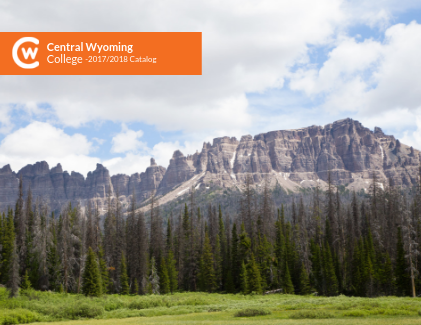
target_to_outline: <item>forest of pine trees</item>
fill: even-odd
[[[105,293],[134,294],[165,294],[180,291],[198,291],[228,293],[259,294],[271,290],[282,289],[282,293],[309,294],[332,296],[341,294],[366,297],[386,295],[415,296],[421,286],[421,278],[418,271],[421,259],[418,249],[421,238],[421,192],[419,188],[409,191],[382,184],[373,176],[369,194],[364,196],[353,193],[351,201],[342,200],[337,187],[333,186],[329,174],[327,190],[313,189],[310,200],[300,197],[287,206],[274,207],[272,194],[267,182],[259,193],[253,189],[251,176],[247,178],[237,215],[227,215],[221,207],[210,204],[205,210],[196,206],[194,189],[183,209],[163,216],[153,195],[150,200],[150,210],[146,215],[139,211],[134,195],[127,211],[123,211],[120,201],[108,196],[106,216],[100,216],[98,206],[90,202],[85,208],[68,204],[58,216],[48,211],[48,206],[38,199],[34,201],[30,191],[24,200],[21,180],[17,204],[0,215],[0,283],[7,286],[11,297],[16,296],[20,289],[48,290],[98,296]]]

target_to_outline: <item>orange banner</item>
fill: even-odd
[[[198,32],[60,32],[40,32],[36,33],[8,32],[0,32],[0,75],[202,75],[202,33]]]

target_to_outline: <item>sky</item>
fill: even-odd
[[[14,171],[44,159],[52,168],[60,162],[64,170],[80,172],[85,175],[100,163],[107,167],[111,174],[144,172],[153,156],[159,165],[167,167],[174,151],[179,148],[185,155],[201,150],[204,142],[211,142],[214,137],[252,135],[270,131],[326,124],[349,117],[359,121],[368,128],[381,127],[386,134],[392,134],[406,144],[421,150],[421,0],[294,0],[214,0],[208,1],[186,0],[141,1],[87,0],[63,0],[54,2],[43,0],[0,0],[0,32],[51,32],[202,32],[202,76],[0,76],[0,167],[9,163]]]

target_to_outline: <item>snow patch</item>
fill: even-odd
[[[383,149],[381,144],[380,146],[382,159],[384,159],[384,154]]]
[[[180,195],[189,189],[187,188],[177,193],[177,195]]]
[[[234,152],[232,159],[230,161],[230,165],[233,170],[234,166],[236,156],[236,152]]]
[[[288,177],[289,179],[290,173],[284,173],[280,172],[279,174],[285,179],[283,180],[287,180]]]
[[[195,188],[196,190],[200,188],[201,184],[200,182],[198,185],[197,183],[197,186]]]
[[[236,180],[236,177],[234,173],[231,173],[230,175],[232,179]]]
[[[303,180],[299,183],[301,184],[306,181],[304,180]]]

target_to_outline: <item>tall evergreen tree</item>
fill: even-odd
[[[120,281],[121,287],[120,294],[124,295],[128,295],[130,293],[129,280],[127,273],[127,267],[126,260],[124,254],[121,255],[120,275]]]
[[[336,275],[333,261],[330,247],[328,242],[326,242],[326,246],[323,249],[323,269],[325,277],[326,289],[325,295],[329,296],[333,296],[338,294],[338,281]]]
[[[216,289],[217,285],[215,272],[214,265],[214,259],[208,233],[205,234],[205,239],[202,257],[203,261],[201,271],[200,269],[201,274],[203,289],[208,292],[212,292]]]
[[[403,296],[408,294],[409,290],[409,276],[407,270],[408,266],[405,257],[404,242],[403,244],[402,232],[400,227],[398,227],[397,241],[396,256],[396,261],[395,270],[396,282],[397,294]]]
[[[173,293],[178,290],[178,272],[176,267],[176,263],[173,252],[170,248],[170,250],[168,253],[166,265],[167,265],[169,281],[169,290],[172,294]]]
[[[85,296],[94,296],[96,297],[101,296],[102,292],[101,277],[99,272],[98,265],[95,254],[90,246],[89,246],[86,263],[83,275],[83,280],[82,291]]]
[[[99,268],[101,279],[102,289],[102,293],[106,294],[109,290],[110,284],[109,272],[104,257],[104,251],[102,247],[102,246],[99,247],[98,256],[99,264]]]
[[[255,254],[251,253],[251,256],[247,266],[247,276],[248,292],[254,292],[258,294],[262,294],[262,287],[261,283],[262,281],[259,269],[255,260],[254,255]]]
[[[9,296],[10,298],[17,297],[19,293],[20,278],[19,273],[19,257],[17,253],[16,242],[14,239],[13,243],[12,250],[10,258],[8,279],[7,286],[7,287],[9,291]]]
[[[22,290],[26,291],[32,288],[32,287],[29,277],[28,271],[26,269],[21,286]]]
[[[240,257],[238,254],[238,241],[239,243],[237,232],[236,223],[234,223],[233,226],[232,230],[231,249],[231,266],[232,274],[235,275],[239,274],[241,265],[240,262]],[[236,291],[240,290],[241,284],[238,277],[234,277],[234,283],[235,291]]]
[[[300,276],[300,294],[303,295],[307,295],[311,293],[311,290],[309,277],[306,269],[303,262]]]
[[[240,272],[239,276],[240,284],[240,290],[243,294],[247,294],[249,292],[248,275],[246,265],[243,260],[241,264]]]
[[[162,294],[166,294],[170,292],[170,281],[167,266],[164,257],[161,257],[160,270],[160,293]]]
[[[152,257],[150,263],[150,272],[149,281],[151,288],[151,293],[154,294],[159,294],[160,292],[160,280],[157,269],[155,259],[156,258]]]
[[[1,250],[1,260],[0,275],[1,283],[7,283],[9,278],[9,271],[12,259],[13,249],[17,249],[14,244],[16,240],[13,216],[13,212],[10,208],[8,212],[7,219],[3,213],[2,220],[3,218],[2,232],[1,239],[0,237],[2,247]]]
[[[289,269],[288,263],[285,263],[285,269],[283,279],[283,292],[287,294],[292,294],[295,292],[293,284],[291,278],[290,274]]]

